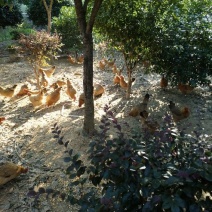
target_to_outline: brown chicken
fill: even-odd
[[[4,117],[0,117],[0,126],[5,119],[6,121],[6,118]]]
[[[5,88],[0,87],[0,95],[6,97],[10,98],[14,95],[15,89],[17,86],[18,85],[14,85],[14,86],[7,88],[3,89]]]
[[[68,55],[68,61],[73,65],[77,64],[77,62],[75,58],[74,58],[70,55]]]
[[[18,176],[22,173],[26,173],[28,170],[28,168],[25,168],[19,165],[17,165],[11,162],[1,162],[0,165],[0,186],[3,185],[9,181],[17,177]]]
[[[104,70],[106,67],[106,62],[105,61],[107,60],[103,59],[98,62],[98,67],[100,70]]]
[[[66,82],[62,80],[58,80],[55,82],[51,85],[50,84],[50,88],[53,88],[54,90],[58,88],[58,87],[62,87],[62,86],[66,85]]]
[[[110,68],[114,68],[113,67],[115,64],[116,59],[115,59],[111,61],[105,60],[106,65]]]
[[[53,88],[55,90],[59,87],[57,83],[55,82],[49,86],[51,87],[49,88]],[[62,87],[61,85],[60,87]]]
[[[105,90],[103,86],[99,84],[94,84],[93,96],[96,97],[101,97]]]
[[[190,86],[191,85],[179,83],[178,85],[178,89],[184,94],[190,94],[194,89],[194,87]]]
[[[154,133],[158,128],[159,130],[160,126],[157,121],[153,120],[147,120],[148,116],[148,112],[147,111],[144,111],[140,112],[141,121],[144,128],[145,129],[151,133]]]
[[[51,68],[45,68],[47,69],[41,68],[39,68],[39,72],[41,73],[44,72],[46,76],[50,78],[54,73],[56,68],[56,66],[52,66]]]
[[[29,91],[27,95],[29,96],[29,99],[33,106],[33,107],[37,107],[43,105],[44,101],[44,91],[42,90],[36,95],[31,95],[31,94]]]
[[[121,87],[125,90],[127,90],[128,86],[128,83],[127,83],[122,75],[120,75],[119,79],[120,77],[120,83],[119,83]],[[132,86],[135,81],[135,78],[132,78],[131,81],[132,85],[131,83]]]
[[[173,119],[176,123],[177,122],[188,117],[190,115],[190,111],[189,111],[188,107],[186,107],[180,108],[176,106],[174,102],[170,101],[170,104],[168,105],[170,110],[172,114]]]
[[[46,75],[42,70],[41,75],[41,83],[40,81],[41,86],[46,87],[49,85],[49,80],[48,80]]]
[[[75,101],[76,99],[76,91],[72,85],[69,79],[67,79],[67,86],[66,93],[69,97]]]
[[[117,74],[116,74],[113,79],[113,83],[116,84],[120,84],[120,76]]]
[[[141,112],[146,111],[147,111],[148,107],[147,108],[150,96],[149,94],[146,94],[143,100],[143,102],[133,107],[131,111],[130,110],[129,115],[134,117],[138,116]]]
[[[168,81],[163,74],[160,82],[161,89],[162,88],[164,91],[166,89],[168,85]]]
[[[40,92],[40,90],[35,90],[33,91],[28,89],[24,89],[25,93],[26,91],[28,96],[28,92],[30,94],[36,95],[34,94],[39,94]],[[42,88],[42,90],[44,94],[47,93],[47,88]]]
[[[20,96],[24,96],[28,94],[28,86],[24,84],[25,85],[22,85],[18,93],[17,92],[17,96],[22,97]]]
[[[125,80],[123,76],[121,74],[120,79],[120,86],[125,90],[127,90],[128,84]]]
[[[81,93],[79,97],[79,105],[77,106],[81,107],[85,102],[85,94],[83,93]]]
[[[67,84],[66,83],[64,80],[57,80],[56,83],[57,83],[59,87],[61,87]]]
[[[47,94],[46,101],[46,106],[48,107],[56,104],[60,99],[60,92],[62,88],[63,87],[58,87],[57,89],[48,95]]]

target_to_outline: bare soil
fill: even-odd
[[[65,138],[70,141],[69,147],[82,154],[82,158],[86,159],[86,152],[89,143],[92,138],[84,136],[82,131],[84,111],[84,107],[78,108],[78,101],[74,101],[70,100],[63,89],[61,93],[61,100],[53,107],[35,111],[34,110],[27,96],[20,98],[7,99],[0,96],[0,116],[5,116],[6,119],[0,127],[0,160],[9,160],[29,168],[28,174],[23,174],[9,182],[0,188],[0,212],[10,212],[39,211],[43,212],[50,211],[78,211],[77,206],[70,206],[68,203],[57,200],[47,200],[44,198],[39,205],[34,205],[33,200],[27,197],[27,193],[30,188],[36,186],[37,189],[39,186],[55,188],[63,191],[67,191],[69,182],[65,172],[67,164],[63,162],[64,152],[64,147],[57,144],[51,132],[51,128],[55,122],[61,127]],[[177,127],[189,126],[189,134],[197,126],[202,129],[203,133],[208,135],[206,139],[211,141],[212,136],[211,132],[212,126],[212,105],[211,92],[208,87],[197,87],[190,95],[182,95],[176,88],[168,87],[167,91],[162,91],[159,85],[160,76],[153,74],[145,75],[142,67],[138,67],[134,73],[136,80],[132,88],[131,98],[128,101],[125,97],[125,92],[118,86],[113,85],[113,74],[111,70],[101,71],[96,66],[97,62],[100,58],[94,57],[94,82],[102,84],[105,88],[105,93],[94,102],[95,106],[95,122],[97,130],[104,111],[105,104],[108,104],[121,124],[127,122],[130,126],[130,128],[125,127],[124,130],[129,136],[134,128],[143,129],[139,118],[129,117],[128,114],[133,105],[142,100],[144,95],[148,92],[152,95],[150,101],[149,106],[150,116],[161,122],[165,112],[169,113],[168,104],[170,100],[174,101],[181,106],[188,106],[191,111],[190,117],[177,125]],[[16,94],[23,84],[27,84],[32,90],[36,88],[34,82],[34,77],[32,69],[27,62],[22,59],[9,55],[4,51],[0,59],[0,86],[5,87],[17,84]],[[52,65],[56,65],[56,70],[51,80],[53,82],[64,77],[70,79],[73,85],[77,90],[77,98],[83,92],[82,69],[82,65],[73,66],[65,59],[52,62]],[[117,58],[116,64],[120,67],[123,62],[121,58]],[[114,132],[111,130],[111,136],[115,136]],[[122,72],[125,77],[127,72]]]

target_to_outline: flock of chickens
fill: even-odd
[[[39,68],[40,86],[41,88],[38,90],[30,90],[26,84],[22,85],[20,89],[16,95],[18,97],[23,96],[27,96],[34,108],[41,107],[48,107],[53,106],[60,100],[61,90],[63,89],[68,97],[75,101],[77,92],[69,79],[56,80],[55,82],[50,85],[49,80],[53,75],[57,67],[53,66],[48,69]],[[148,106],[150,96],[147,92],[142,102],[132,107],[132,108],[128,115],[133,117],[140,116],[143,127],[152,133],[161,128],[157,121],[149,119]],[[18,176],[22,173],[26,173],[28,169],[10,162],[6,162],[1,164],[0,165],[0,186],[4,184]],[[113,83],[118,85],[126,91],[128,84],[122,75],[122,69],[118,69],[115,63],[115,60],[111,61],[105,59],[99,60],[98,67],[100,70],[104,70],[106,68],[111,68],[115,76],[114,75]],[[177,122],[188,117],[190,114],[189,108],[185,107],[181,108],[177,107],[173,101],[170,101],[168,106],[172,115],[174,121]],[[8,88],[4,88],[0,87],[0,95],[7,98],[11,98],[14,96],[17,85]],[[93,93],[94,97],[98,97],[102,95],[105,91],[104,87],[100,84],[95,84]],[[178,88],[183,94],[187,94],[191,92],[194,88],[189,85],[186,85],[179,83]],[[76,59],[68,55],[68,59],[71,64],[81,64],[83,61],[83,56],[81,56]],[[169,83],[163,75],[160,82],[161,89],[166,89]],[[78,100],[78,106],[81,107],[84,103],[85,97],[84,93],[80,93]],[[5,119],[5,117],[0,117],[0,126]],[[132,82],[135,80],[133,77]]]
[[[77,92],[76,90],[69,79],[64,80],[64,78],[60,80],[56,80],[51,86],[49,82],[55,72],[56,67],[54,66],[53,66],[47,69],[40,68],[38,69],[40,81],[40,89],[38,90],[30,90],[26,84],[22,85],[20,89],[15,96],[19,97],[23,96],[28,95],[29,100],[33,106],[34,108],[41,107],[39,108],[54,106],[60,99],[61,91],[63,87],[65,91],[65,92],[69,98],[75,101]],[[11,98],[14,96],[17,85],[13,85],[15,86],[4,88],[0,87],[0,96],[6,97],[7,98]],[[102,85],[98,84],[94,84],[94,89],[93,93],[94,97],[96,97],[101,96],[104,92],[104,88]],[[84,93],[80,93],[78,101],[79,101],[79,107],[81,107],[84,103],[85,96]],[[70,62],[70,57],[68,59]]]
[[[140,116],[143,127],[150,132],[153,133],[158,129],[160,128],[160,126],[157,121],[150,119],[148,119],[149,114],[148,111],[148,104],[150,96],[147,92],[142,102],[134,106],[133,107],[129,113],[129,116],[136,117],[136,116]],[[98,62],[98,67],[100,70],[111,69],[114,75],[113,82],[115,84],[119,84],[122,89],[127,90],[128,84],[125,80],[122,74],[123,68],[122,69],[118,69],[115,63],[115,59],[112,61],[108,61],[108,60],[104,58]],[[173,101],[170,101],[168,106],[172,115],[174,121],[177,122],[188,117],[190,114],[189,108],[187,107],[183,107],[181,108],[177,106],[176,105]],[[191,85],[179,83],[177,87],[183,94],[188,94],[192,92],[194,88],[195,87],[189,86]],[[161,88],[164,90],[166,89],[168,85],[168,81],[163,74],[160,83]],[[135,80],[135,78],[132,78],[131,80],[132,84]]]

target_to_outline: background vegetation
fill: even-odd
[[[42,1],[40,0],[31,0],[33,1],[29,1],[28,5],[28,9],[27,13],[29,17],[29,19],[33,21],[33,24],[39,27],[43,27],[47,25],[47,13]],[[55,16],[57,17],[59,15],[61,7],[64,6],[70,6],[69,2],[71,1],[66,0],[64,1],[54,1],[52,9],[52,17]],[[48,6],[49,4],[47,0]]]
[[[6,28],[4,27],[8,26],[15,26],[16,24],[20,24],[22,21],[23,17],[18,4],[14,4],[11,8],[9,5],[4,5],[0,6],[0,27]]]
[[[53,17],[52,24],[53,24],[52,29],[54,31],[56,30],[62,37],[62,43],[64,44],[64,48],[69,49],[69,48],[73,50],[81,50],[82,48],[82,36],[81,36],[77,22],[76,14],[75,9],[74,7],[70,7],[64,6],[60,9],[60,13],[58,17]]]
[[[212,73],[211,51],[212,47],[211,33],[212,33],[211,11],[212,1],[197,1],[193,0],[175,1],[138,1],[114,1],[112,7],[105,2],[101,9],[96,24],[97,31],[103,34],[117,49],[129,54],[134,61],[149,60],[152,66],[148,71],[165,74],[172,84],[176,85],[180,82],[189,84],[193,86],[202,85],[206,85],[209,83],[208,78]]]

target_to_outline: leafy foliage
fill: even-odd
[[[140,1],[139,2],[135,0],[131,1],[118,1],[114,0],[110,5],[107,1],[103,2],[103,5],[100,10],[100,14],[98,16],[96,21],[95,26],[96,31],[104,36],[114,48],[122,53],[125,60],[124,61],[127,68],[128,80],[130,82],[128,86],[127,93],[126,97],[129,98],[130,94],[132,73],[138,62],[142,60],[142,45],[140,45],[142,38],[141,33],[142,27],[141,29],[140,14],[139,9],[142,5]]]
[[[27,36],[27,35],[22,34],[18,42],[19,42],[19,47],[18,49],[20,53],[24,54],[25,57],[33,67],[37,82],[38,88],[39,86],[39,74],[37,68],[45,65],[48,64],[47,62],[51,57],[55,57],[57,52],[58,50],[59,52],[61,45],[62,47],[60,35],[56,34],[56,33],[51,35],[45,31],[36,31],[36,32]]]
[[[127,60],[132,62],[142,60],[149,60],[151,63],[151,71],[167,75],[173,86],[180,82],[184,83],[188,83],[193,86],[208,84],[208,76],[211,76],[212,64],[211,60],[212,44],[211,38],[212,34],[211,9],[212,4],[210,0],[203,1],[187,0],[178,1],[172,0],[159,1],[155,0],[151,1],[147,0],[141,1],[121,1],[111,0],[112,6],[106,2],[99,15],[96,23],[96,27],[99,33],[105,34],[112,44],[118,49],[125,52],[127,56]]]
[[[4,27],[3,28],[7,26],[14,26],[21,23],[21,22],[23,18],[22,14],[20,10],[20,8],[17,4],[13,4],[11,7],[8,5],[4,5],[0,6],[0,27]]]
[[[38,26],[43,26],[47,25],[47,13],[42,0],[30,0],[28,6],[28,10],[27,12],[30,20],[32,20],[35,25]],[[67,6],[70,4],[68,0],[64,1],[54,1],[52,9],[52,17],[55,16],[57,17],[59,15],[60,9],[63,6]],[[49,3],[47,0],[47,4],[49,5]]]
[[[148,55],[153,65],[154,65],[153,70],[158,73],[165,73],[174,86],[179,83],[177,82],[188,83],[193,86],[209,84],[207,77],[212,75],[212,67],[211,56],[212,44],[211,40],[212,32],[212,26],[210,18],[211,12],[209,8],[212,6],[210,1],[199,2],[195,1],[185,1],[171,5],[170,3],[165,1],[153,9],[152,6],[148,6],[150,12],[146,12],[146,25],[154,26],[154,31],[149,31],[147,27],[144,28],[144,40],[143,44],[148,51]]]
[[[163,125],[160,130],[153,135],[146,132],[135,131],[133,138],[126,138],[121,126],[118,122],[110,108],[106,105],[104,109],[106,114],[102,117],[100,128],[100,132],[98,136],[90,142],[88,153],[90,159],[88,163],[82,160],[79,153],[74,153],[74,149],[69,149],[69,141],[65,141],[60,129],[56,123],[54,126],[52,132],[58,143],[66,148],[66,156],[63,161],[68,164],[66,172],[70,179],[70,190],[68,194],[65,198],[72,204],[77,204],[81,207],[80,211],[160,211],[164,210],[173,211],[203,211],[211,211],[212,169],[212,147],[205,140],[204,136],[198,128],[194,130],[194,136],[187,135],[184,128],[178,131],[173,125],[172,120],[168,114],[165,115]],[[117,136],[112,139],[107,135],[110,128],[116,129]],[[28,194],[37,198],[38,193],[34,193],[31,190]],[[41,193],[46,190],[42,189]],[[53,193],[58,191],[51,191]]]
[[[60,11],[60,13],[58,17],[54,17],[53,20],[53,25],[52,27],[54,31],[56,30],[62,37],[62,41],[64,44],[64,48],[70,48],[74,50],[82,49],[82,37],[80,33],[77,21],[75,9],[74,7],[69,7],[63,6]]]

